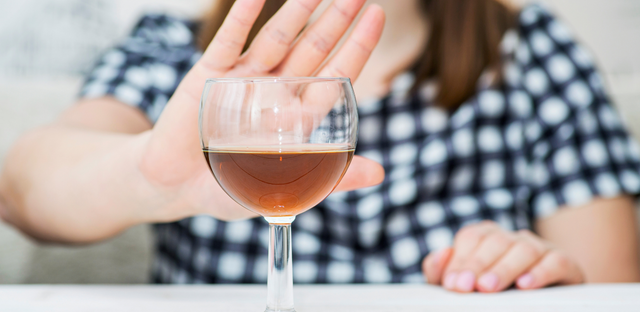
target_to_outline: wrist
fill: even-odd
[[[158,174],[157,170],[144,166],[148,156],[148,146],[152,136],[151,130],[134,136],[114,155],[113,161],[119,163],[116,167],[123,168],[119,173],[113,172],[113,178],[124,181],[119,187],[119,200],[123,206],[131,208],[127,211],[126,222],[131,226],[143,223],[168,222],[176,220],[180,216],[175,216],[171,207],[180,205],[180,199],[175,188],[164,184],[153,178],[154,174]]]
[[[130,178],[127,200],[134,204],[136,209],[132,211],[131,220],[137,224],[144,223],[171,222],[200,213],[197,208],[199,204],[192,202],[193,198],[186,194],[184,189],[191,189],[187,184],[189,179],[185,176],[185,161],[176,161],[169,163],[163,160],[163,156],[172,152],[152,148],[153,135],[152,130],[140,134],[133,138],[128,148],[124,149],[125,163],[130,165],[126,173]],[[176,166],[175,163],[182,164]]]

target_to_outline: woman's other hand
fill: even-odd
[[[584,276],[578,264],[567,255],[528,230],[513,232],[503,230],[495,222],[485,221],[462,228],[455,237],[453,247],[431,253],[423,260],[423,272],[430,284],[440,285],[449,290],[460,292],[498,292],[506,289],[513,285],[519,289],[534,289],[556,284],[576,284],[584,282]]]
[[[187,74],[168,103],[152,132],[140,159],[139,169],[154,188],[162,190],[162,196],[169,197],[167,208],[159,212],[159,219],[174,220],[200,213],[210,214],[220,219],[229,220],[255,216],[228,200],[211,175],[203,158],[199,140],[198,121],[199,100],[206,78],[217,77],[278,76],[344,76],[355,80],[381,36],[384,20],[384,14],[379,6],[373,5],[367,8],[346,41],[335,54],[326,62],[330,52],[350,26],[366,0],[335,0],[316,22],[312,24],[297,38],[312,13],[322,0],[288,0],[258,34],[246,52],[241,53],[249,32],[258,15],[265,0],[237,0],[231,9],[227,17],[201,58]],[[384,173],[379,164],[356,156],[337,190],[349,190],[376,184],[382,181]]]

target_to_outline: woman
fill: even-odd
[[[365,0],[335,0],[313,24],[307,21],[321,0],[286,1],[268,1],[262,16],[257,17],[265,0],[222,1],[217,14],[200,24],[157,15],[144,17],[124,44],[106,53],[83,87],[81,102],[65,113],[56,123],[23,136],[10,153],[0,184],[5,203],[2,217],[35,238],[68,243],[84,243],[105,239],[134,224],[154,221],[157,240],[153,279],[159,283],[262,282],[266,279],[266,223],[260,218],[226,223],[255,216],[233,203],[213,180],[200,152],[196,122],[199,98],[205,78],[225,76],[343,76],[360,79],[354,84],[360,103],[361,128],[357,154],[381,163],[387,174],[383,181],[381,167],[361,156],[355,160],[338,189],[359,191],[336,193],[315,208],[299,216],[294,225],[294,279],[298,282],[404,282],[427,281],[458,292],[498,292],[514,285],[521,289],[588,282],[623,282],[640,280],[633,199],[640,191],[638,147],[626,133],[608,101],[590,59],[562,24],[543,8],[534,4],[517,11],[499,0],[451,0],[377,1],[386,13],[387,25],[381,38],[385,16],[379,5],[369,5],[344,43],[325,63],[328,56],[364,4]]]

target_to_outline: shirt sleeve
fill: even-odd
[[[528,165],[528,182],[530,186],[530,212],[533,219],[549,216],[563,206],[578,206],[586,204],[596,197],[607,198],[628,194],[636,196],[640,193],[640,154],[637,142],[628,134],[619,115],[612,106],[603,86],[602,80],[588,52],[574,40],[569,29],[540,6],[529,6],[520,13],[520,42],[514,57],[522,70],[523,89],[531,96],[535,113],[525,124],[526,154]]]
[[[111,96],[124,103],[140,109],[151,121],[155,122],[180,81],[200,56],[194,44],[193,24],[163,15],[146,15],[137,23],[129,37],[125,39],[123,43],[107,51],[98,61],[94,68],[90,70],[79,94],[80,98],[94,98],[106,96]]]

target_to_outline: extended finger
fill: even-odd
[[[567,256],[557,251],[553,251],[548,253],[526,273],[520,276],[516,282],[516,286],[520,289],[534,289],[556,284],[566,284],[564,285],[583,283],[583,277],[582,273],[576,264],[570,260]]]
[[[198,63],[210,71],[218,71],[227,69],[236,64],[244,46],[248,35],[264,4],[265,0],[237,0],[233,5],[224,21]]]
[[[494,292],[504,290],[515,282],[516,278],[520,276],[543,257],[546,251],[546,247],[541,243],[533,243],[521,240],[514,244],[504,256],[499,260],[485,273],[479,277],[476,287],[480,292]]]
[[[321,16],[318,20],[307,29],[296,43],[279,67],[280,74],[284,76],[308,76],[314,73],[318,67],[325,59],[349,27],[364,4],[366,0],[336,0],[330,6]]]
[[[200,145],[198,134],[198,123],[193,121],[198,115],[199,103],[206,78],[219,77],[236,64],[250,30],[260,12],[265,0],[237,0],[231,8],[227,16],[209,45],[199,60],[182,80],[164,110],[162,115],[154,127],[152,139],[147,148],[151,150],[163,150],[167,146],[171,146],[179,150],[191,150]],[[190,153],[191,160],[178,157],[180,159],[172,159],[167,163],[172,163],[189,161],[193,163],[201,163],[202,154]],[[176,132],[176,126],[182,130]],[[169,155],[181,155],[176,152]]]
[[[379,184],[384,180],[384,170],[380,164],[372,160],[359,156],[354,156],[354,157],[346,173],[334,191],[347,191]]]
[[[250,69],[258,73],[263,73],[268,72],[277,66],[282,60],[290,49],[291,45],[321,0],[288,0],[278,11],[264,26],[256,36],[248,50],[242,57],[241,63],[248,65]]]
[[[384,24],[384,13],[380,6],[374,4],[368,7],[364,12],[362,17],[344,44],[325,66],[319,71],[318,76],[337,77],[347,77],[354,81],[361,71],[378,41],[381,35]]]
[[[460,269],[455,284],[455,290],[461,292],[469,292],[473,291],[476,283],[476,279],[480,274],[488,269],[506,253],[515,240],[512,234],[502,231],[496,231],[486,237],[466,260]]]
[[[450,259],[453,252],[453,248],[446,248],[439,251],[433,252],[427,255],[424,259],[422,265],[423,274],[429,284],[438,285],[442,282],[442,275],[447,264]]]
[[[486,236],[500,230],[495,224],[496,223],[486,221],[464,227],[455,235],[453,248],[454,250],[452,258],[446,268],[443,282],[443,286],[448,289],[452,290],[456,288],[456,282],[458,278],[458,274],[463,265]]]

